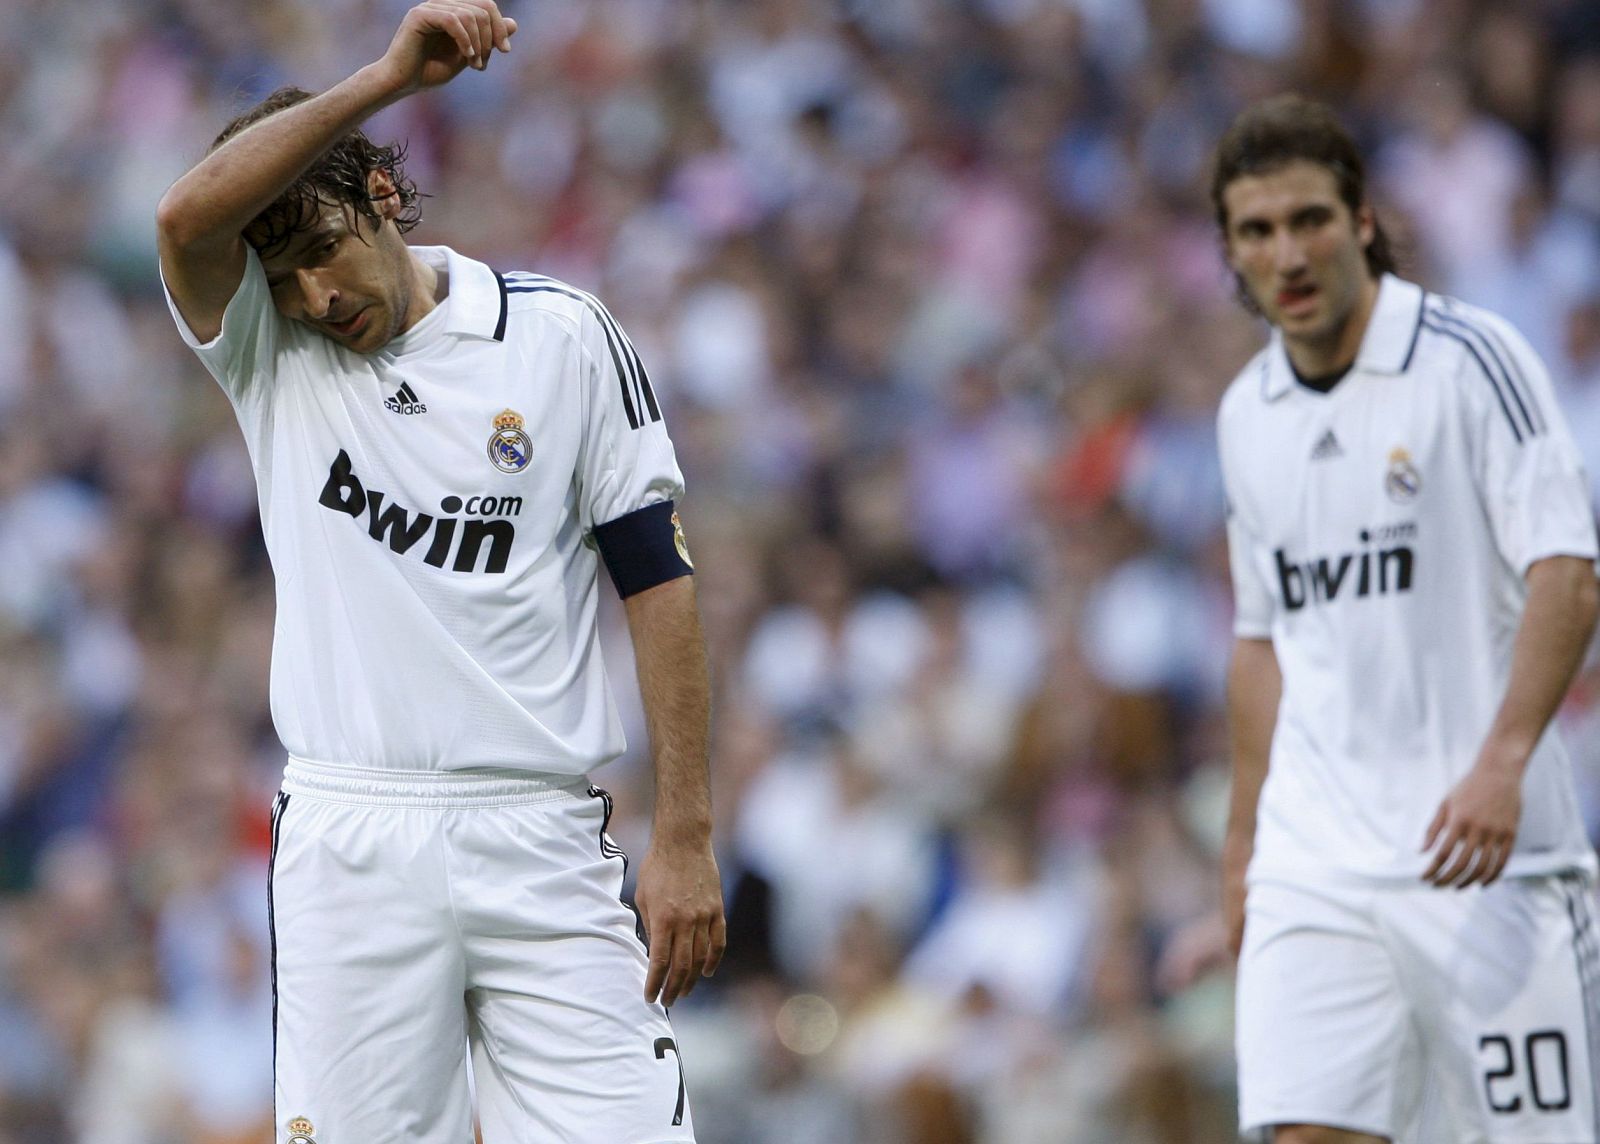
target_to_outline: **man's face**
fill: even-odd
[[[1364,254],[1376,228],[1370,207],[1353,214],[1339,196],[1335,174],[1319,164],[1298,159],[1264,173],[1237,177],[1224,188],[1223,199],[1227,217],[1226,248],[1229,264],[1258,308],[1289,340],[1319,345],[1338,341],[1371,281]]]
[[[304,323],[347,348],[360,353],[374,353],[407,328],[414,288],[408,251],[398,232],[385,220],[376,225],[347,206],[323,204],[313,226],[295,233],[285,248],[262,261],[275,307],[286,317]]]

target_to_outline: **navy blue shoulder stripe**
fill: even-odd
[[[1427,329],[1453,340],[1465,347],[1477,363],[1482,374],[1494,391],[1498,402],[1504,414],[1516,441],[1520,444],[1524,439],[1524,434],[1511,410],[1500,383],[1485,361],[1482,355],[1470,339],[1452,328],[1435,322],[1430,315],[1424,319],[1423,324]]]
[[[1501,333],[1488,324],[1479,322],[1483,334],[1504,358],[1507,365],[1508,373],[1516,388],[1524,397],[1533,423],[1539,433],[1548,432],[1548,424],[1543,406],[1539,402],[1537,393],[1524,374],[1522,363],[1513,352]]]
[[[1458,331],[1464,336],[1473,338],[1498,369],[1510,395],[1520,411],[1531,435],[1546,432],[1547,426],[1543,414],[1514,356],[1499,335],[1484,323],[1473,320],[1459,313],[1436,307],[1430,311],[1430,316]]]
[[[1443,306],[1434,307],[1434,316],[1475,338],[1498,367],[1527,423],[1536,434],[1548,430],[1541,410],[1516,359],[1502,337],[1487,324]]]
[[[595,298],[587,293],[579,292],[603,325],[607,327],[622,349],[623,356],[631,371],[631,378],[636,399],[651,421],[661,421],[661,413],[644,365],[628,337],[606,308]],[[545,276],[524,272],[524,281],[548,285],[560,286],[565,285]]]
[[[623,397],[624,408],[631,428],[638,429],[643,424],[641,413],[651,421],[661,421],[661,413],[643,365],[628,339],[606,309],[592,296],[542,276],[515,274],[507,276],[507,292],[511,294],[536,293],[552,293],[579,301],[589,309],[599,323],[606,338]]]

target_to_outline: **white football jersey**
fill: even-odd
[[[1498,317],[1386,275],[1358,357],[1349,373],[1326,395],[1296,381],[1279,332],[1230,385],[1219,414],[1219,442],[1229,502],[1229,538],[1240,638],[1271,639],[1284,679],[1249,877],[1344,874],[1415,879],[1425,870],[1424,834],[1443,797],[1470,770],[1504,695],[1531,563],[1553,555],[1596,557],[1595,526],[1579,455],[1557,408],[1545,368],[1520,335]],[[1540,740],[1525,775],[1522,819],[1508,876],[1596,867],[1577,809],[1569,761],[1552,728]]]
[[[443,247],[410,248],[448,276],[448,297],[417,324],[374,354],[361,355],[278,313],[253,250],[218,337],[201,345],[168,299],[182,335],[232,400],[252,458],[278,596],[270,695],[275,726],[289,754],[312,762],[369,769],[415,771],[493,767],[576,775],[616,757],[626,745],[596,638],[598,554],[587,540],[594,526],[682,494],[681,474],[645,371],[620,327],[592,297],[560,282],[524,273],[505,276]]]

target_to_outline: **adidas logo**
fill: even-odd
[[[393,412],[404,415],[419,414],[427,412],[427,406],[420,401],[408,382],[404,382],[393,396],[385,399],[384,404],[386,408]]]
[[[1312,450],[1310,459],[1314,461],[1337,458],[1343,456],[1343,451],[1332,429],[1331,428],[1325,431]]]

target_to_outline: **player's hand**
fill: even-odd
[[[726,929],[719,871],[709,842],[694,846],[662,846],[653,841],[640,868],[635,900],[648,937],[649,961],[644,997],[669,1007],[691,991],[699,978],[713,975],[726,948]]]
[[[1486,750],[1474,767],[1444,799],[1428,829],[1421,850],[1433,852],[1433,858],[1422,878],[1434,886],[1464,888],[1474,884],[1489,885],[1499,877],[1509,859],[1520,821],[1522,764],[1499,759]]]
[[[398,90],[409,92],[445,84],[469,65],[480,71],[487,67],[493,51],[510,52],[510,39],[517,29],[517,20],[502,16],[494,0],[428,0],[408,10],[379,65],[388,69]]]

